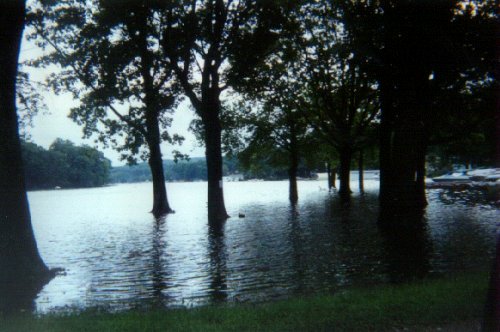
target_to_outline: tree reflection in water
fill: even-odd
[[[166,248],[166,243],[164,240],[166,229],[166,218],[165,216],[158,218],[154,224],[154,230],[152,236],[152,287],[153,289],[152,294],[155,304],[159,307],[165,306],[167,302],[167,297],[163,291],[167,289],[166,278],[166,274],[164,270],[164,261],[162,258],[163,252]]]
[[[388,268],[389,276],[391,282],[403,282],[417,279],[421,279],[427,276],[431,270],[430,259],[432,252],[432,242],[429,235],[427,222],[424,209],[419,210],[407,211],[394,211],[384,214],[381,213],[379,221],[379,228],[385,249],[386,263]]]
[[[225,302],[228,298],[227,275],[227,250],[224,237],[224,232],[225,222],[221,222],[217,223],[209,223],[208,238],[208,250],[210,274],[211,281],[210,282],[209,296],[214,303]]]
[[[43,288],[43,284],[34,285],[28,284],[24,281],[20,283],[14,280],[10,282],[0,282],[0,314],[4,313],[7,314],[22,311],[33,311],[36,307],[34,301],[39,291]]]

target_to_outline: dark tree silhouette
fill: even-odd
[[[375,80],[367,69],[367,62],[364,54],[360,53],[355,49],[356,37],[349,29],[339,14],[342,8],[338,3],[327,1],[318,1],[307,7],[308,14],[303,21],[306,47],[306,52],[304,64],[306,68],[303,80],[307,81],[309,98],[311,103],[310,112],[306,113],[309,121],[326,143],[331,145],[337,152],[339,159],[339,194],[346,198],[350,193],[350,167],[356,152],[365,146],[368,140],[367,133],[373,121],[379,113],[379,108]]]
[[[81,100],[81,105],[71,110],[70,117],[77,123],[84,126],[83,131],[85,137],[89,138],[96,133],[100,142],[114,146],[129,163],[135,163],[138,155],[149,163],[153,185],[153,204],[152,213],[157,217],[172,212],[167,196],[160,144],[163,140],[172,143],[181,142],[182,138],[176,135],[170,135],[166,130],[172,121],[168,114],[173,111],[177,103],[177,90],[170,71],[163,63],[164,56],[159,45],[162,33],[161,27],[155,22],[155,9],[145,1],[134,1],[117,4],[116,1],[91,1],[84,4],[72,0],[64,2],[45,2],[42,8],[35,7],[30,16],[30,25],[36,29],[31,37],[36,39],[40,44],[50,50],[49,54],[36,61],[36,65],[59,64],[64,68],[61,72],[52,76],[50,82],[55,91],[68,90],[73,93],[75,99]]]
[[[279,50],[262,62],[259,69],[251,79],[240,83],[237,88],[245,97],[256,101],[252,106],[240,108],[245,111],[242,115],[243,120],[250,135],[247,148],[242,153],[242,157],[267,159],[273,164],[287,167],[289,186],[289,199],[292,204],[296,204],[298,200],[297,180],[300,159],[311,154],[306,153],[311,129],[304,116],[307,102],[304,91],[306,87],[300,76],[302,69],[300,55],[300,46],[294,43],[294,34],[281,36]]]
[[[240,160],[248,167],[256,160],[260,161],[265,160],[266,164],[286,167],[289,183],[289,199],[292,204],[298,203],[298,195],[297,180],[299,169],[299,164],[307,149],[308,143],[308,126],[300,111],[290,98],[295,96],[284,93],[291,92],[285,81],[276,80],[270,96],[266,100],[265,104],[253,108],[252,112],[244,116],[247,131],[250,135],[247,146],[239,155]]]
[[[26,193],[16,110],[16,80],[21,39],[24,26],[25,10],[25,1],[1,1],[0,7],[0,76],[0,217],[0,289],[12,287],[28,287],[37,285],[42,280],[48,277],[49,271],[39,255],[31,224],[31,220],[27,197]],[[17,286],[12,286],[15,281]]]
[[[492,5],[488,0],[480,6],[476,3],[462,4],[458,1],[438,1],[434,2],[416,1],[393,2],[389,1],[383,5],[382,26],[382,43],[384,47],[380,52],[381,67],[378,75],[379,79],[382,105],[380,153],[381,183],[380,193],[382,209],[419,209],[426,205],[425,188],[425,160],[431,137],[437,132],[446,132],[459,117],[462,111],[468,109],[467,103],[450,108],[445,105],[444,100],[463,99],[463,95],[471,95],[478,87],[487,88],[494,82],[491,65],[495,56],[491,49],[494,41]]]
[[[169,64],[190,101],[196,113],[201,119],[205,145],[208,176],[208,216],[210,221],[225,220],[228,216],[224,203],[222,179],[223,174],[221,140],[222,127],[221,116],[223,92],[233,85],[233,81],[244,79],[248,73],[255,69],[256,65],[270,53],[286,15],[286,7],[277,2],[267,1],[247,1],[235,2],[219,0],[209,0],[207,1],[175,1],[165,8],[163,17],[166,30],[162,42]]]

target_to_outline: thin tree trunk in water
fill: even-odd
[[[423,149],[419,149],[417,157],[417,168],[416,183],[417,199],[422,207],[426,206],[428,204],[427,202],[425,190],[426,187],[425,184],[426,169],[425,164],[426,148],[421,148]]]
[[[331,175],[330,179],[331,183],[330,184],[330,189],[331,187],[336,188],[336,167],[333,167],[331,171]]]
[[[358,173],[359,179],[359,190],[362,194],[364,191],[364,180],[363,167],[364,169],[363,160],[363,153],[362,148],[359,152],[358,169],[359,175]]]
[[[332,186],[332,172],[331,165],[328,161],[327,163],[327,182],[328,190],[331,190]]]
[[[343,148],[339,150],[340,160],[340,168],[339,177],[340,183],[339,194],[346,196],[351,194],[350,185],[350,167],[352,155],[352,151],[348,148]]]
[[[16,81],[19,51],[24,23],[25,6],[24,1],[5,1],[0,4],[0,72],[0,232],[0,286],[8,287],[9,282],[20,281],[27,283],[37,284],[49,277],[49,270],[43,262],[38,251],[32,228],[29,207],[26,192],[19,137],[16,109]]]
[[[289,199],[293,206],[297,203],[298,199],[297,179],[298,161],[298,157],[296,149],[292,148],[290,154],[290,163],[288,171],[289,179]]]
[[[206,149],[207,176],[208,184],[208,217],[210,222],[220,222],[228,218],[224,202],[223,189],[223,165],[221,145],[221,133],[222,131],[220,121],[218,116],[218,112],[214,112],[209,116],[205,116],[204,119],[205,139]]]

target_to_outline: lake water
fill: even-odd
[[[103,307],[109,310],[120,310],[135,307],[191,306],[224,301],[233,302],[270,300],[298,294],[331,293],[345,286],[396,282],[410,278],[489,269],[493,255],[499,208],[485,198],[482,192],[453,192],[437,189],[428,192],[429,205],[424,216],[426,224],[406,236],[392,236],[378,228],[377,181],[366,181],[366,195],[354,192],[350,205],[343,204],[335,193],[326,192],[324,181],[299,181],[299,205],[293,209],[288,202],[288,183],[284,181],[270,182],[225,182],[226,207],[231,216],[221,229],[209,228],[206,216],[206,183],[167,183],[170,204],[177,212],[157,222],[149,212],[152,205],[152,187],[150,183],[116,185],[102,188],[29,192],[33,226],[41,255],[48,266],[65,268],[65,273],[57,276],[45,286],[34,301],[35,310],[42,313],[71,308]],[[239,213],[245,214],[246,218],[238,218]]]

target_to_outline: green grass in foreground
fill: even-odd
[[[487,290],[488,274],[484,273],[415,283],[396,286],[379,286],[371,288],[361,288],[345,290],[335,295],[294,298],[282,301],[259,304],[216,305],[189,309],[160,310],[148,312],[131,311],[122,313],[110,314],[90,311],[65,315],[50,315],[38,317],[28,314],[11,317],[0,317],[0,331],[176,331],[281,331],[285,330],[304,331],[365,331],[401,329],[405,327],[441,326],[449,323],[481,319]]]

